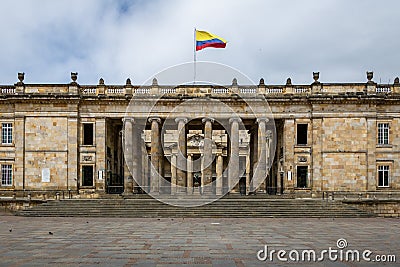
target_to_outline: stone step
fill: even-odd
[[[71,217],[75,216],[84,217],[177,217],[208,217],[212,218],[235,217],[241,218],[252,217],[317,217],[321,218],[340,217],[370,217],[374,215],[344,204],[339,201],[327,201],[308,199],[285,199],[239,198],[224,198],[209,204],[201,206],[189,208],[171,206],[151,198],[144,198],[134,199],[77,199],[53,201],[28,209],[17,212],[16,215],[25,216],[50,216]]]

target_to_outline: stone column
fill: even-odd
[[[145,146],[142,146],[142,151],[143,155],[142,160],[143,164],[142,169],[143,176],[142,183],[142,189],[146,191],[147,192],[149,192],[149,178],[150,174],[149,171],[149,167],[150,161],[147,149]]]
[[[234,187],[239,181],[239,122],[241,122],[241,118],[230,118],[229,122],[231,126],[230,131],[230,157],[228,165],[229,166],[228,173],[228,188],[230,189]]]
[[[269,119],[265,118],[259,118],[257,119],[258,129],[258,136],[257,141],[258,149],[257,147],[258,153],[258,161],[255,174],[254,177],[254,181],[253,186],[257,186],[257,187],[263,183],[265,181],[267,173],[266,168],[267,167],[266,160],[266,149],[267,151],[266,142],[266,125]],[[254,188],[255,191],[259,188]]]
[[[177,170],[176,166],[177,162],[177,158],[175,154],[171,154],[171,193],[172,195],[176,193],[177,179]]]
[[[213,160],[212,155],[212,124],[215,120],[211,118],[203,118],[202,122],[204,123],[204,144],[202,166],[203,173],[202,178],[202,189],[203,193],[211,194],[212,192],[211,181],[212,183],[212,164]]]
[[[252,192],[256,190],[254,181],[255,181],[257,165],[258,161],[258,129],[255,124],[255,126],[250,131],[250,166],[251,178],[249,190]]]
[[[134,153],[133,144],[133,118],[123,118],[124,128],[124,148],[125,160],[130,169],[131,172],[134,172],[133,165],[133,157]],[[123,195],[129,195],[133,193],[133,187],[131,178],[127,175],[128,176],[124,176],[124,190]]]
[[[216,167],[216,176],[217,174],[216,181],[216,195],[222,195],[223,193],[223,159],[222,154],[218,154],[217,156]]]
[[[250,177],[251,173],[250,156],[250,150],[249,152],[246,156],[246,195],[249,195],[250,189]],[[251,145],[250,146],[251,148]]]
[[[179,193],[186,193],[186,188],[187,182],[186,178],[187,168],[187,141],[186,128],[187,118],[176,118],[175,120],[178,125],[178,143],[177,166],[177,181],[178,189]]]
[[[161,147],[160,129],[161,119],[159,118],[149,118],[148,120],[151,124],[151,151],[150,184],[150,192],[155,193],[159,193],[159,184],[160,172],[159,174],[161,160],[160,159],[160,145]]]
[[[189,154],[187,160],[187,192],[188,194],[192,194],[193,192],[193,158],[192,160],[193,154]]]
[[[133,137],[132,135],[133,155],[133,177],[132,184],[133,190],[136,194],[138,191],[138,184],[140,184],[142,180],[143,173],[142,168],[143,163],[142,152],[142,141],[141,139],[142,129],[138,127],[137,122],[136,124],[133,120],[132,123],[132,129]]]
[[[246,188],[248,193],[252,191],[251,186],[251,180],[253,176],[253,169],[254,151],[254,134],[252,130],[249,130],[248,132],[250,136],[249,145],[249,183],[247,186],[247,179],[246,182]]]

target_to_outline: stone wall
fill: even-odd
[[[374,213],[379,216],[384,217],[400,217],[400,200],[343,200],[343,203],[350,205],[369,212]]]

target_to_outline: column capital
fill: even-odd
[[[131,117],[125,117],[121,119],[123,120],[122,121],[123,123],[128,122],[134,123],[134,121],[135,119]]]
[[[267,118],[257,118],[256,123],[259,124],[261,122],[268,123],[269,121],[269,119]]]
[[[202,119],[202,122],[203,124],[207,122],[207,121],[211,121],[209,122],[214,123],[214,118],[206,117]]]
[[[232,124],[234,122],[236,122],[241,123],[242,121],[240,117],[234,117],[229,119],[229,123]]]
[[[151,122],[155,121],[159,124],[161,124],[161,118],[157,117],[150,117],[149,119],[148,117],[148,122],[153,123]]]
[[[189,120],[185,117],[177,117],[176,119],[175,117],[175,122],[178,123],[182,121],[186,124],[188,121]]]

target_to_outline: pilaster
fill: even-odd
[[[105,190],[105,182],[107,178],[106,153],[106,118],[102,117],[100,118],[96,118],[95,127],[95,133],[96,155],[96,166],[94,176],[95,182],[95,186],[96,190],[103,191]],[[103,175],[99,177],[99,171],[102,171]]]
[[[312,183],[313,187],[312,190],[318,192],[324,190],[323,177],[322,168],[323,170],[323,160],[322,156],[323,146],[324,132],[323,134],[322,118],[312,118],[312,155],[310,169],[311,174],[312,178]]]
[[[366,182],[367,187],[366,190],[375,191],[377,187],[377,179],[376,175],[377,171],[376,160],[377,126],[377,123],[376,118],[367,118],[367,140],[368,138],[367,147],[367,184]]]
[[[25,116],[16,116],[14,122],[14,139],[15,151],[14,174],[14,188],[20,190],[25,188]]]
[[[290,192],[294,190],[295,180],[294,152],[295,138],[295,124],[294,119],[285,119],[284,124],[283,137],[284,135],[283,142],[283,151],[284,169],[283,167],[285,173],[283,179],[283,188],[284,192]]]
[[[67,189],[77,190],[78,182],[79,163],[78,150],[78,120],[77,115],[73,117],[69,117],[68,120],[68,162]]]

